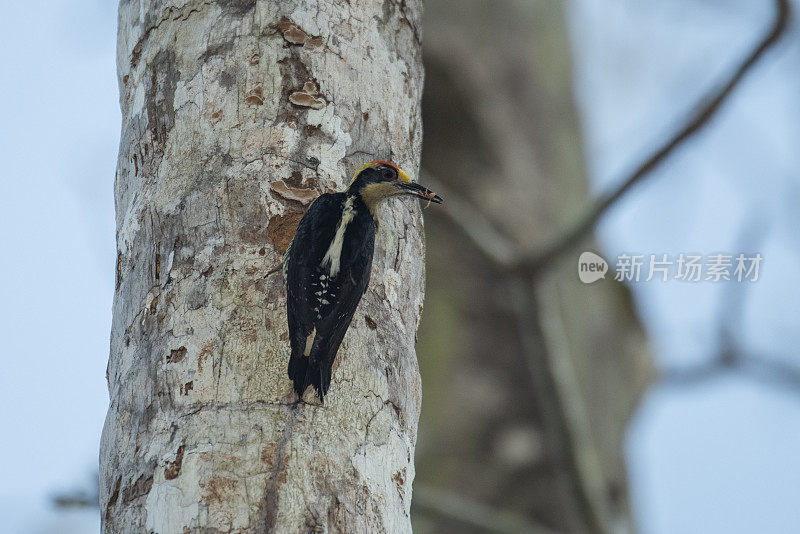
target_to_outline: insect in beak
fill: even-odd
[[[444,200],[434,192],[414,182],[398,182],[397,185],[403,194],[416,197],[421,199],[427,201],[426,208],[432,203],[441,204]]]

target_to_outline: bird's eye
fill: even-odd
[[[394,178],[394,171],[391,169],[384,169],[382,172],[383,179],[390,180]]]

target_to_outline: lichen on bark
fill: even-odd
[[[413,344],[423,300],[423,239],[418,205],[394,200],[383,209],[371,283],[342,346],[325,405],[295,404],[286,372],[288,349],[284,290],[279,276],[263,277],[279,259],[310,194],[344,188],[351,173],[367,160],[390,159],[416,174],[420,153],[421,127],[419,102],[422,83],[418,2],[338,1],[253,1],[123,0],[120,5],[117,55],[123,124],[115,188],[118,258],[108,377],[111,402],[101,443],[100,484],[104,532],[190,532],[407,531],[421,383]]]

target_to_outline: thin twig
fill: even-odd
[[[550,528],[530,522],[525,518],[512,512],[496,509],[486,505],[449,492],[415,484],[413,492],[412,511],[417,513],[441,517],[449,521],[466,526],[474,527],[486,532],[501,534],[558,534]]]
[[[90,494],[82,492],[75,492],[73,493],[65,493],[56,495],[52,497],[52,502],[53,506],[59,509],[91,509],[99,507],[99,498],[97,494]]]
[[[671,387],[688,387],[702,385],[726,375],[738,375],[773,386],[777,386],[795,394],[800,394],[800,370],[795,365],[789,364],[772,357],[755,357],[750,354],[736,352],[719,356],[706,363],[695,366],[680,368],[670,368],[660,372],[658,383]]]
[[[735,338],[743,330],[746,292],[751,287],[749,283],[738,283],[732,280],[724,285],[719,301],[717,325],[718,335],[718,347],[715,355],[708,361],[699,365],[667,368],[660,373],[659,383],[671,386],[692,386],[702,384],[728,374],[738,374],[747,378],[784,388],[796,394],[800,394],[800,368],[774,357],[749,353],[741,349],[742,343]],[[741,251],[757,251],[765,240],[768,228],[759,217],[752,217],[745,220],[736,250]]]
[[[707,94],[695,108],[696,110],[682,127],[647,158],[614,190],[598,199],[590,209],[583,215],[575,226],[542,251],[523,261],[521,267],[528,272],[537,272],[551,263],[562,254],[578,244],[617,201],[636,185],[687,140],[707,125],[741,81],[768,49],[776,43],[785,31],[790,14],[789,0],[775,0],[776,13],[774,21],[770,30],[757,45],[742,61],[729,78]]]

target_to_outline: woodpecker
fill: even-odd
[[[429,202],[441,203],[443,199],[433,192],[411,181],[406,173],[394,164],[382,161],[373,161],[359,168],[345,192],[323,194],[315,200],[301,219],[294,237],[283,259],[283,274],[287,287],[287,311],[291,350],[288,375],[300,400],[309,385],[313,386],[322,403],[330,385],[332,366],[340,345],[369,282],[377,227],[377,208],[386,199],[402,195],[417,197]]]

